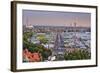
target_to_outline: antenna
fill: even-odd
[[[74,22],[74,26],[75,30],[74,28],[75,35],[74,40],[75,47],[76,45],[77,38],[76,33],[76,22]]]
[[[26,18],[26,24],[28,27],[28,15]]]
[[[76,22],[74,22],[74,26],[76,27]]]

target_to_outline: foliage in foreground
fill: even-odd
[[[89,59],[91,58],[91,56],[89,52],[85,50],[75,50],[77,51],[69,52],[68,54],[68,52],[64,54],[65,61],[66,60],[76,60]]]
[[[33,33],[31,32],[25,32],[23,38],[23,49],[26,49],[27,48],[29,52],[33,53],[37,52],[41,54],[42,58],[42,60],[46,60],[52,53],[50,49],[45,48],[43,45],[39,44],[35,44],[27,40],[30,39],[32,37]],[[40,39],[42,43],[46,43],[48,41],[44,39],[44,36],[39,36],[39,40]]]

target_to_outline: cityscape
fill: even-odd
[[[72,23],[70,25],[69,22],[65,24],[66,23],[58,20],[61,19],[61,20],[65,19],[66,14],[67,15],[70,14],[69,12],[63,13],[58,13],[57,17],[62,17],[54,20],[56,21],[54,21],[51,19],[49,23],[49,18],[53,18],[56,17],[56,12],[50,11],[52,12],[44,11],[36,11],[24,10],[23,13],[23,62],[42,62],[53,61],[74,60],[78,60],[91,59],[91,35],[90,18],[90,14],[87,13],[72,13],[71,11],[71,15],[66,18],[67,20],[69,17],[69,19],[73,17],[72,14],[75,16],[77,16],[77,19],[79,19],[79,21],[70,22]],[[36,19],[35,18],[39,18],[37,24],[36,23],[37,19],[35,22],[31,21],[33,19]],[[46,21],[42,20],[44,17],[44,20],[46,17],[46,19],[48,18],[48,25]],[[40,18],[37,16],[37,17],[36,16],[37,13],[41,14],[40,17]],[[58,22],[60,23],[62,22],[62,24],[57,24]],[[81,25],[82,23],[85,23],[85,25]],[[83,21],[86,19],[88,19],[85,22]],[[52,14],[50,15],[45,15],[47,14]],[[40,20],[41,17],[42,18],[41,21]],[[40,25],[40,22],[42,23]],[[85,14],[86,14],[86,18],[85,15]],[[72,20],[73,21],[74,17]],[[30,12],[30,16],[29,14]],[[88,14],[88,18],[87,16]],[[34,16],[34,18],[32,17]],[[65,16],[64,15],[65,13]]]

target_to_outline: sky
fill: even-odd
[[[81,27],[90,27],[91,25],[91,14],[89,13],[84,13],[80,12],[82,13],[76,12],[66,12],[52,11],[46,11],[32,10],[23,10],[22,15],[23,25],[41,25],[56,26],[74,26],[74,23],[76,23],[77,28],[78,26]]]

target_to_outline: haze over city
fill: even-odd
[[[49,11],[45,11],[31,10],[23,10],[23,17],[22,15],[23,19],[22,17],[23,21],[23,25],[41,25],[56,26],[73,26],[74,23],[76,23],[76,26],[79,27],[90,27],[91,25],[91,14],[90,13],[86,13],[72,12],[63,12]]]

